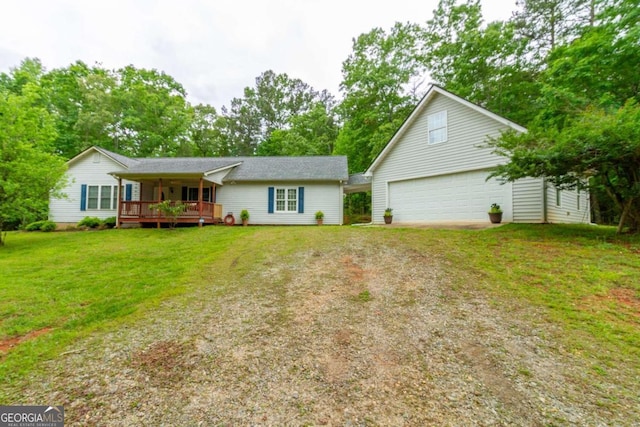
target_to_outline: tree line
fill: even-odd
[[[494,173],[511,180],[524,176],[548,176],[558,187],[591,184],[598,221],[618,221],[636,228],[640,220],[639,134],[638,109],[640,82],[640,14],[635,0],[517,0],[512,16],[507,20],[485,23],[479,0],[441,0],[429,20],[419,23],[397,23],[390,29],[375,28],[353,39],[352,51],[343,63],[339,98],[293,77],[267,70],[255,79],[255,83],[219,111],[207,104],[190,105],[184,86],[163,72],[128,66],[114,71],[78,61],[66,67],[47,70],[38,59],[28,58],[8,73],[0,74],[0,213],[3,228],[45,215],[47,194],[60,182],[65,161],[93,144],[129,156],[347,155],[351,172],[364,171],[419,101],[429,81],[530,129],[526,135],[508,135],[490,144],[510,161]],[[38,188],[29,197],[33,205],[19,209],[16,203],[25,184]],[[46,177],[47,185],[37,180]]]

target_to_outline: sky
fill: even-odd
[[[437,6],[438,0],[153,0],[3,0],[0,9],[0,72],[7,72],[27,57],[39,58],[47,70],[67,66],[79,59],[91,66],[97,63],[108,69],[116,69],[130,64],[138,68],[153,68],[169,74],[186,88],[189,102],[210,104],[219,109],[223,105],[229,105],[232,98],[242,96],[244,87],[253,86],[257,76],[268,69],[300,79],[319,91],[325,89],[338,98],[342,63],[351,52],[353,38],[378,26],[388,31],[395,22],[414,22],[424,24]],[[515,0],[482,0],[485,20],[507,19],[515,7]]]

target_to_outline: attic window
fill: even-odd
[[[435,144],[445,142],[447,141],[447,111],[445,110],[437,113],[432,114],[428,116],[428,126],[429,144]]]

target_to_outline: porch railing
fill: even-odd
[[[157,201],[121,201],[120,219],[162,219],[166,217],[157,209],[151,209],[151,205],[157,204]],[[200,202],[194,201],[181,201],[184,206],[184,211],[179,215],[178,220],[185,219],[197,219],[201,218],[210,219],[222,219],[223,205],[209,202],[202,202],[202,217],[200,214]]]

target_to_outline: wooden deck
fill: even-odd
[[[156,201],[121,201],[121,205],[119,219],[120,223],[168,223],[172,221],[156,209],[151,209],[150,206],[159,203]],[[197,224],[201,222],[205,224],[214,224],[223,222],[223,206],[219,204],[207,202],[181,201],[185,208],[178,218],[178,223],[190,223]]]

